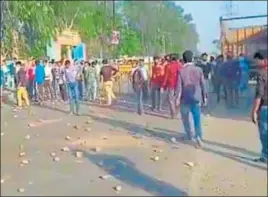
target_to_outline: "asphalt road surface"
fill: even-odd
[[[32,106],[32,115],[26,110],[14,110],[12,99],[1,108],[1,196],[30,195],[46,196],[51,195],[69,196],[74,195],[84,196],[95,195],[119,196],[123,195],[136,196],[157,196],[224,195],[267,196],[267,165],[255,163],[251,160],[259,156],[260,146],[257,128],[249,120],[249,108],[248,99],[244,99],[239,108],[230,110],[226,110],[223,104],[212,105],[208,116],[203,115],[203,125],[205,144],[204,149],[197,149],[190,144],[185,143],[182,139],[184,133],[180,118],[173,120],[166,118],[168,113],[164,111],[162,114],[152,113],[147,109],[147,114],[139,117],[135,112],[135,104],[133,98],[123,97],[111,108],[107,108],[96,105],[82,104],[82,116],[68,116],[68,105],[47,103],[44,107]]]

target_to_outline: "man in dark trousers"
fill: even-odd
[[[187,140],[192,141],[193,137],[195,138],[198,147],[202,147],[202,137],[203,139],[201,124],[201,104],[206,105],[207,99],[207,93],[205,87],[205,81],[203,73],[201,68],[197,67],[193,62],[193,53],[188,50],[183,53],[183,60],[185,63],[179,74],[178,79],[178,83],[176,93],[176,106],[180,108],[181,116],[185,131],[187,135]],[[195,136],[192,135],[190,122],[189,117],[190,112],[193,118],[194,124]]]
[[[170,108],[170,114],[172,119],[174,119],[177,114],[176,115],[175,98],[175,93],[177,85],[178,75],[182,67],[182,65],[178,62],[176,57],[175,55],[171,55],[171,60],[167,64],[165,67],[165,72],[163,86],[164,88],[167,92],[168,99],[168,103]]]
[[[252,109],[251,116],[253,123],[258,125],[260,139],[262,147],[261,153],[261,157],[254,160],[257,162],[267,163],[268,153],[268,121],[267,123],[268,117],[268,76],[267,78],[268,72],[268,68],[267,70],[268,64],[264,60],[263,54],[257,53],[254,56],[254,60],[256,61],[256,65],[258,66],[260,70],[258,74],[257,79],[256,93],[254,103]]]

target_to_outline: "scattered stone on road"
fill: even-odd
[[[19,145],[19,149],[22,150],[24,149],[24,146],[23,145]]]
[[[113,188],[118,192],[122,190],[122,187],[121,186],[117,186]]]
[[[61,160],[60,159],[59,157],[55,157],[54,156],[53,161],[57,162]]]
[[[1,136],[4,136],[4,132],[1,132]]]
[[[24,152],[23,152],[19,153],[20,158],[21,157],[23,157],[27,154]]]
[[[185,162],[184,164],[190,167],[194,167],[196,165],[192,162]]]
[[[155,149],[154,152],[158,153],[162,153],[164,151],[160,149]]]
[[[77,130],[79,129],[79,126],[78,125],[74,125],[73,128]]]
[[[55,157],[56,155],[56,153],[52,152],[51,151],[50,156]]]
[[[67,147],[63,147],[61,150],[64,152],[69,152],[71,150]]]
[[[84,123],[89,124],[93,123],[92,122],[91,120],[88,120]]]
[[[18,188],[17,191],[21,193],[25,192],[25,189],[23,188]]]
[[[91,128],[85,128],[85,129],[86,132],[90,132],[91,130]]]
[[[100,152],[101,148],[100,147],[96,147],[92,149],[94,152]]]
[[[103,175],[99,177],[100,179],[105,180],[112,178],[112,176],[110,175]]]
[[[154,161],[158,161],[159,160],[159,156],[156,156],[152,158]]]
[[[75,154],[76,157],[79,158],[83,157],[83,152],[77,151]]]
[[[13,115],[13,118],[17,118],[18,116],[17,115]]]
[[[171,142],[176,143],[177,141],[175,137],[173,137],[169,140],[171,140]]]
[[[30,139],[30,135],[26,135],[25,138],[25,139],[29,140],[27,139]]]
[[[21,164],[25,165],[29,164],[29,160],[24,159],[24,160],[21,161]]]
[[[68,141],[72,139],[71,138],[70,136],[66,136],[65,139],[66,140]]]
[[[3,184],[5,180],[3,179],[1,179],[1,184]]]

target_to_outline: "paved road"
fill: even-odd
[[[130,98],[122,98],[113,108],[107,108],[84,104],[82,109],[84,114],[79,117],[67,115],[68,106],[48,104],[41,108],[36,106],[32,108],[33,115],[29,116],[27,111],[23,110],[14,112],[12,106],[6,104],[1,111],[1,142],[1,195],[85,195],[99,195],[118,196],[125,195],[140,196],[144,195],[167,196],[206,195],[248,195],[267,195],[267,166],[252,162],[253,158],[258,157],[260,147],[257,130],[248,118],[248,108],[245,101],[241,108],[227,111],[222,105],[214,105],[209,116],[203,116],[203,125],[206,142],[204,150],[196,149],[180,140],[183,135],[181,121],[167,119],[156,114],[148,114],[141,117],[136,115]],[[59,161],[53,161],[52,151],[58,157]],[[82,152],[84,157],[76,157],[76,152]],[[70,152],[60,151],[64,147],[69,147]],[[30,162],[21,167],[21,161],[26,160]],[[120,191],[115,190],[115,186],[122,186]],[[25,152],[25,156],[19,157],[20,152]],[[171,141],[172,137],[177,138],[176,142]],[[67,135],[70,139],[66,140]]]

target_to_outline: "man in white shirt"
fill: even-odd
[[[54,98],[52,87],[52,67],[50,63],[46,60],[44,61],[45,73],[45,78],[44,87],[46,98],[47,99],[51,99],[52,102]]]

